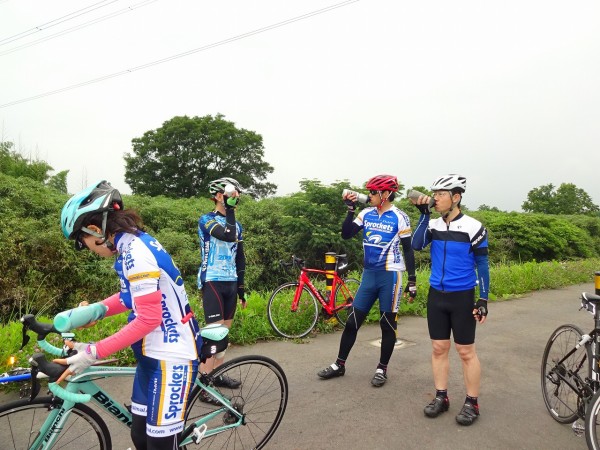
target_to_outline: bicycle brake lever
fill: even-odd
[[[41,388],[41,384],[37,377],[37,376],[39,372],[39,368],[36,366],[32,365],[31,372],[31,385],[30,398],[30,402],[34,400],[37,396]]]
[[[27,323],[23,322],[22,333],[22,341],[21,350],[26,346],[30,339],[30,337],[27,333],[28,329]]]

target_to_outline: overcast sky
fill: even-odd
[[[68,185],[71,194],[99,179],[107,179],[126,194],[123,155],[131,151],[131,140],[177,116],[223,115],[238,127],[254,131],[264,138],[265,160],[276,169],[267,179],[277,185],[279,196],[298,191],[301,179],[319,179],[326,185],[342,179],[359,186],[376,173],[395,173],[406,187],[428,185],[443,173],[460,173],[468,178],[464,204],[474,209],[483,204],[517,212],[531,189],[548,184],[574,183],[600,205],[600,3],[596,0],[565,1],[543,0],[433,0],[429,1],[371,0],[344,2],[337,0],[227,0],[208,2],[200,0],[0,0],[0,139],[12,141],[23,154],[48,161],[56,171],[69,170]],[[196,52],[159,64],[150,64],[192,51]],[[42,95],[79,85],[51,95]]]

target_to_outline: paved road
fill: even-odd
[[[471,427],[462,427],[456,424],[454,417],[462,405],[464,391],[460,362],[456,352],[452,349],[449,390],[451,404],[450,411],[435,419],[425,417],[422,410],[434,394],[430,365],[430,343],[425,319],[415,317],[401,318],[398,335],[405,344],[395,350],[388,371],[388,381],[383,388],[374,388],[369,384],[379,357],[378,341],[380,333],[379,327],[371,325],[362,328],[347,364],[345,377],[329,380],[319,380],[315,372],[332,362],[337,354],[340,332],[317,336],[302,343],[286,342],[268,342],[246,347],[236,346],[228,351],[228,357],[246,354],[262,354],[277,360],[287,373],[290,389],[289,405],[281,425],[267,448],[276,450],[361,449],[522,449],[586,449],[585,440],[574,435],[569,425],[562,425],[551,419],[544,406],[540,389],[540,364],[546,341],[553,330],[562,323],[574,323],[589,331],[592,326],[592,317],[584,311],[578,311],[580,291],[594,291],[591,283],[558,290],[544,291],[519,299],[491,304],[489,320],[477,332],[478,351],[482,366],[481,418]],[[115,450],[125,450],[130,444],[125,429],[115,428],[113,438]],[[118,387],[123,397],[128,394],[130,386]]]

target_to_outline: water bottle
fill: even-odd
[[[367,204],[369,201],[368,195],[360,193],[348,189],[344,189],[342,193],[342,197],[343,199],[346,195],[355,194],[356,194],[358,203]]]
[[[232,184],[226,184],[224,188],[224,194],[228,196],[231,196],[236,190],[235,186]]]
[[[227,198],[226,201],[229,206],[235,206],[238,202],[239,197],[231,197],[236,191],[236,187],[232,184],[226,184],[224,188],[224,195],[229,198]]]
[[[108,308],[101,303],[93,303],[95,304],[75,308],[67,311],[62,312],[56,315],[54,319],[54,328],[60,332],[65,332],[88,324],[103,318]]]
[[[413,199],[417,201],[420,196],[427,196],[427,194],[425,194],[419,191],[413,190],[411,190],[407,195],[409,199]],[[433,211],[435,204],[435,200],[432,195],[427,206],[429,210],[429,212]]]

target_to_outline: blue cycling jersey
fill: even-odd
[[[413,237],[412,245],[415,250],[421,250],[431,243],[431,268],[430,285],[438,290],[452,292],[472,289],[479,283],[480,297],[487,299],[489,288],[489,272],[487,256],[488,243],[486,230],[480,222],[475,219],[461,213],[447,225],[442,217],[429,221],[429,215],[422,214]]]
[[[394,206],[380,215],[377,207],[369,207],[362,210],[353,222],[363,229],[364,268],[372,270],[405,271],[406,269],[400,243],[401,238],[411,237],[410,220],[406,214]]]
[[[238,281],[236,262],[236,258],[238,247],[238,242],[242,242],[242,227],[240,223],[236,221],[236,226],[237,242],[228,242],[218,239],[211,235],[213,228],[218,225],[226,227],[226,217],[214,211],[200,217],[198,224],[198,232],[200,241],[201,263],[198,275],[198,287],[200,290],[206,281]]]

